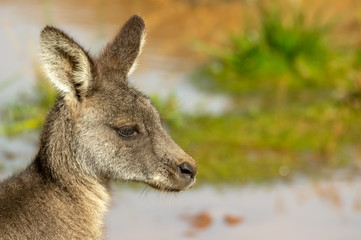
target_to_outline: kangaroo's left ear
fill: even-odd
[[[107,69],[107,71],[115,71],[123,75],[123,76],[127,76],[131,74],[135,68],[136,62],[137,57],[141,52],[145,37],[145,26],[144,22],[142,18],[136,15],[134,15],[126,22],[119,32],[112,41],[108,44],[100,55],[99,60],[103,67]]]
[[[88,55],[76,42],[60,30],[54,27],[46,26],[41,33],[41,54],[43,66],[46,73],[50,80],[65,98],[75,101],[79,101],[86,96],[87,92],[88,92],[92,82],[92,68],[93,64],[90,57]]]

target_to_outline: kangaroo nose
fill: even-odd
[[[178,166],[179,173],[182,178],[188,178],[193,180],[194,178],[195,172],[191,165],[189,163],[185,162],[179,165]]]

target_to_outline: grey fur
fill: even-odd
[[[38,154],[27,168],[0,183],[0,239],[100,239],[103,235],[103,219],[109,203],[109,182],[113,180],[142,182],[162,191],[180,191],[191,187],[194,182],[197,169],[195,161],[177,145],[162,128],[160,117],[148,98],[128,84],[127,76],[141,50],[144,34],[144,22],[139,16],[133,16],[128,20],[114,39],[105,48],[98,57],[92,58],[73,40],[61,31],[53,27],[45,27],[41,34],[41,51],[45,72],[58,90],[60,95],[47,117],[41,134]],[[118,132],[124,127],[134,129],[134,136],[123,136]]]

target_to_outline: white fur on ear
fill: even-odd
[[[92,78],[91,73],[91,63],[90,59],[83,49],[73,40],[60,30],[53,27],[46,26],[41,34],[41,56],[45,73],[46,73],[50,80],[62,95],[66,95],[75,99],[83,96],[88,89]]]
[[[129,70],[127,76],[130,76],[136,69],[138,65],[138,60],[139,56],[142,52],[144,46],[146,42],[146,35],[145,30],[142,34],[141,38],[141,42],[140,43],[138,56],[136,58],[133,64]]]
[[[53,70],[49,64],[45,64],[44,62],[43,67],[45,73],[48,77],[55,87],[62,95],[73,94],[73,92],[71,86],[67,85],[67,84],[62,82],[59,78],[59,74],[56,74]]]

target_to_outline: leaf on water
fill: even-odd
[[[235,226],[239,224],[244,222],[244,218],[241,216],[237,216],[229,214],[225,214],[224,216],[224,220],[227,225],[230,226]]]

